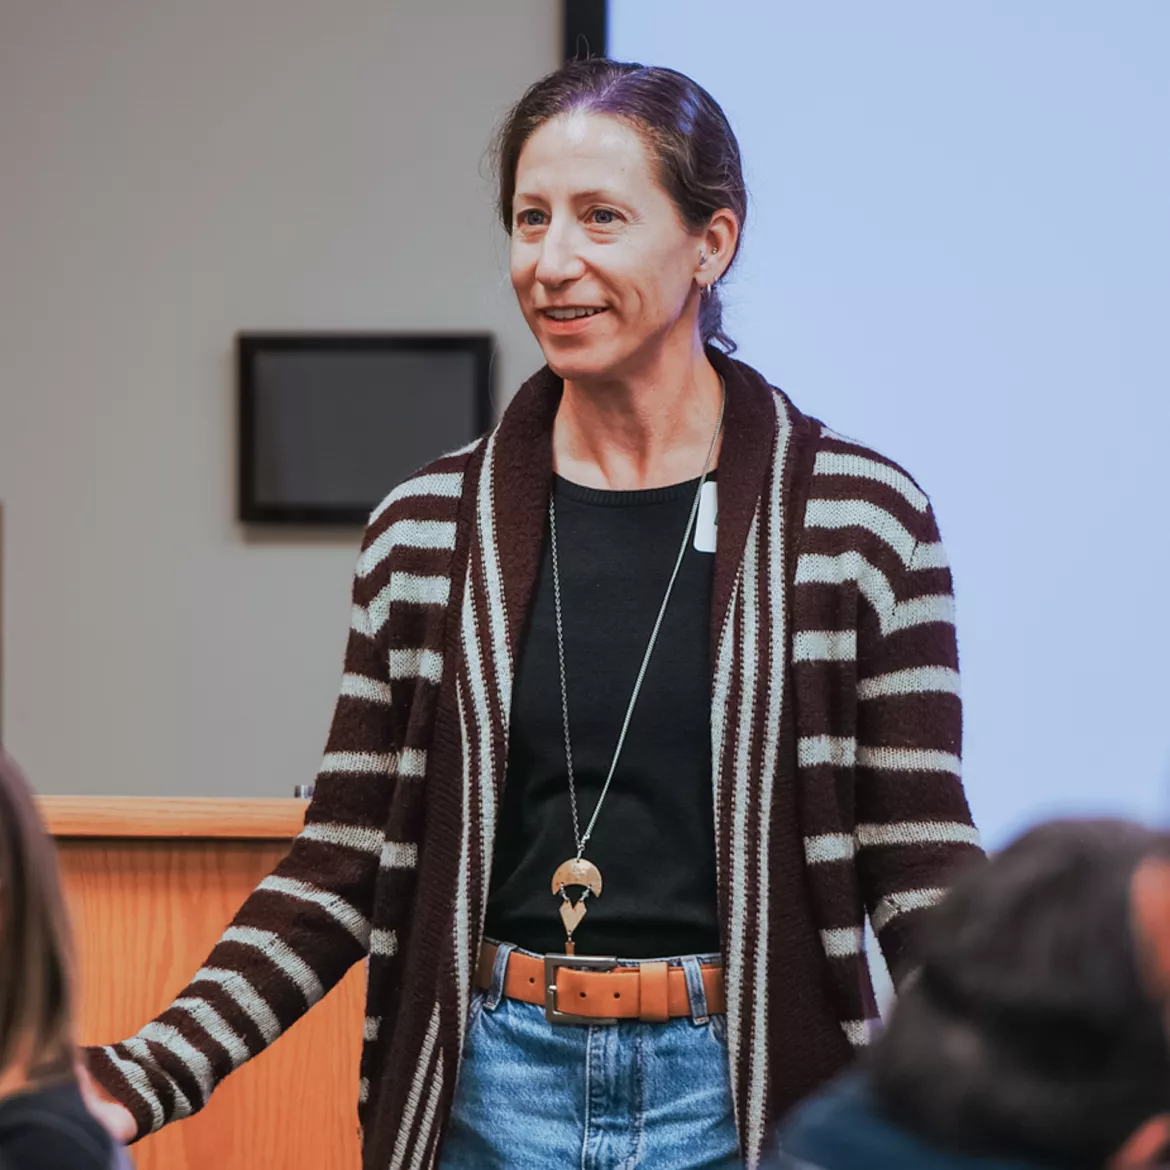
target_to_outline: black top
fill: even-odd
[[[575,933],[577,953],[635,958],[662,957],[719,951],[710,730],[710,617],[714,556],[696,549],[692,534],[639,698],[612,785],[584,855],[602,871],[602,897],[586,899],[587,914]],[[638,672],[682,539],[699,480],[651,490],[615,492],[586,488],[556,477],[554,482],[570,726],[581,832],[585,831],[605,779]],[[551,882],[556,867],[576,854],[566,768],[550,548],[546,535],[539,576],[515,673],[507,776],[497,836],[486,922],[486,935],[541,953],[563,952],[565,936]]]
[[[118,1161],[112,1140],[100,1123],[87,1111],[77,1084],[71,1082],[15,1095],[0,1101],[0,1170],[107,1170],[126,1163]]]

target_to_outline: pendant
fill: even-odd
[[[574,954],[573,934],[586,914],[586,899],[590,893],[596,897],[602,893],[602,877],[597,867],[585,858],[572,858],[559,865],[552,878],[552,893],[561,895],[560,915],[566,931],[566,954]],[[584,886],[585,892],[574,905],[570,900],[567,891],[568,886]]]

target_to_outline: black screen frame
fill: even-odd
[[[493,425],[492,371],[495,342],[491,333],[241,333],[236,336],[236,362],[238,402],[237,520],[246,525],[362,526],[367,522],[370,509],[364,506],[260,503],[255,494],[255,463],[257,428],[257,396],[256,373],[257,358],[266,354],[296,352],[337,353],[469,353],[475,360],[474,414],[477,437]]]
[[[593,57],[604,57],[608,55],[608,0],[563,0],[563,57],[566,62]]]

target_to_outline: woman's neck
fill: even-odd
[[[722,407],[722,389],[719,376],[700,349],[692,362],[654,369],[643,375],[604,382],[566,382],[554,426],[553,443],[555,472],[577,484],[604,489],[623,490],[659,487],[699,477],[709,453]],[[718,447],[711,454],[711,468],[717,463]]]

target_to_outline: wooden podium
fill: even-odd
[[[302,825],[306,803],[297,799],[245,800],[42,797],[39,803],[48,828],[58,842],[63,881],[72,916],[78,952],[81,1043],[114,1043],[127,1038],[166,1007],[189,982],[245,898],[282,858]],[[138,1143],[132,1151],[139,1170],[355,1170],[360,1164],[356,1106],[364,1007],[364,965],[356,964],[340,985],[265,1052],[227,1078],[202,1112]]]

